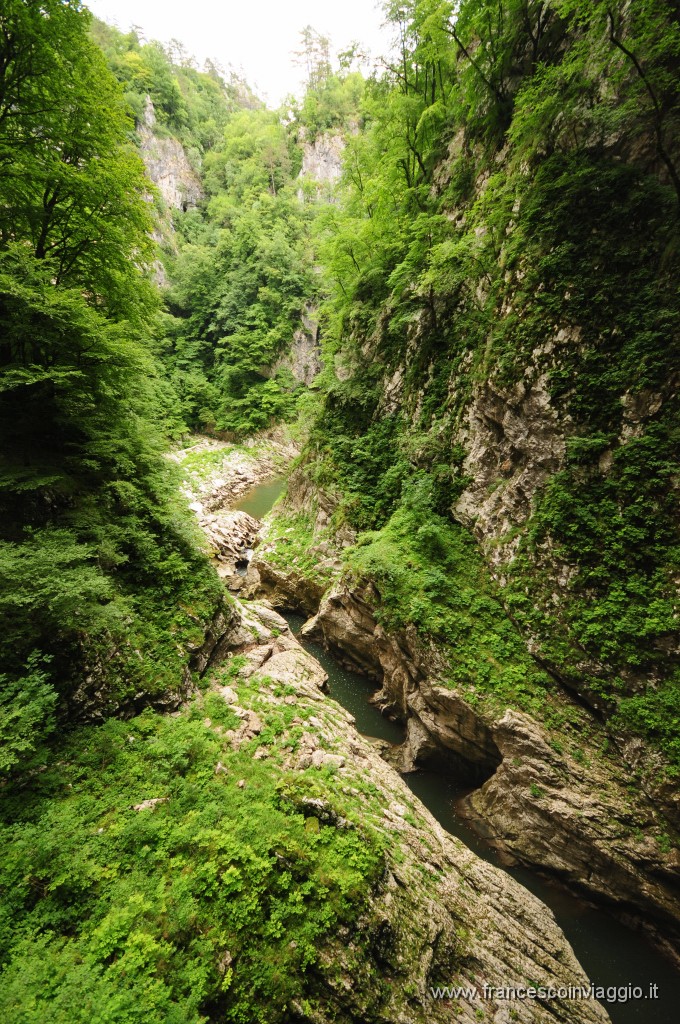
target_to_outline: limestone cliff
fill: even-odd
[[[317,197],[327,201],[332,198],[333,188],[340,180],[342,173],[342,155],[345,148],[345,140],[341,134],[321,133],[311,141],[307,140],[303,129],[301,129],[301,139],[303,158],[299,177],[302,183],[307,182],[316,187]],[[302,187],[298,193],[301,199],[304,195],[304,189]]]
[[[680,305],[678,301],[679,89],[665,72],[677,49],[678,18],[665,7],[579,4],[499,5],[513,30],[501,39],[484,4],[462,3],[455,33],[447,21],[437,39],[418,21],[404,72],[387,81],[344,186],[347,196],[327,268],[338,284],[324,311],[330,324],[325,399],[279,522],[266,537],[256,566],[269,597],[316,611],[316,633],[376,678],[383,706],[409,724],[403,766],[437,761],[480,786],[467,804],[479,827],[516,855],[623,909],[678,944],[680,642],[678,638],[678,462]],[[662,103],[652,109],[646,68],[653,69]],[[490,65],[506,46],[507,63]],[[424,73],[432,46],[439,55]]]
[[[309,304],[301,314],[301,326],[296,330],[290,343],[283,354],[270,366],[263,368],[262,373],[268,377],[272,377],[282,370],[290,372],[295,381],[309,387],[317,376],[322,368],[319,338],[318,310]]]
[[[239,603],[210,660],[217,669],[212,685],[241,720],[241,726],[223,737],[234,748],[256,747],[254,757],[282,773],[281,792],[309,821],[337,829],[371,828],[385,838],[385,868],[356,927],[343,930],[321,948],[319,960],[307,981],[311,1001],[295,1003],[293,1020],[318,1024],[340,1019],[411,1024],[433,1021],[476,1021],[484,1014],[498,1021],[514,1019],[528,1024],[605,1022],[609,1017],[595,1000],[552,997],[510,1002],[483,992],[483,987],[543,986],[555,989],[587,985],[586,978],[548,909],[502,871],[480,860],[459,841],[445,833],[371,744],[357,733],[350,716],[324,693],[326,674],[293,638],[284,619],[262,605]],[[479,996],[445,999],[431,997],[432,986],[453,985],[479,989]],[[238,672],[229,671],[229,685],[224,687],[218,670],[238,654],[242,666]],[[283,709],[294,709],[290,729],[270,728]],[[319,786],[331,772],[332,782],[319,797],[314,779],[318,774]]]
[[[157,128],[156,116],[151,98],[147,95],[143,119],[137,128],[141,153],[149,178],[159,191],[163,203],[169,208],[184,210],[195,207],[202,197],[202,188],[200,180],[196,172],[192,167],[180,142],[174,137],[160,134]]]

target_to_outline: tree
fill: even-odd
[[[4,6],[4,51],[0,64],[5,70],[5,118],[0,109],[0,158],[5,167],[0,184],[0,239],[6,247],[15,241],[29,242],[36,259],[48,260],[56,284],[77,284],[114,308],[126,303],[139,304],[128,286],[135,276],[133,261],[142,265],[151,255],[149,206],[145,199],[148,188],[140,160],[128,141],[131,126],[119,88],[107,71],[102,54],[86,37],[87,17],[78,4],[54,4],[49,16],[28,21],[25,9],[35,7],[16,0]],[[18,71],[25,67],[31,70],[25,77]]]
[[[88,687],[98,688],[103,707],[116,707],[136,693],[159,693],[182,684],[182,666],[176,645],[195,633],[195,624],[175,606],[192,567],[202,582],[191,588],[199,602],[212,588],[189,528],[176,508],[162,454],[162,415],[150,345],[158,302],[143,269],[152,255],[147,179],[129,141],[131,125],[121,91],[88,33],[90,16],[76,3],[35,4],[10,0],[2,6],[1,60],[4,116],[0,121],[0,387],[0,593],[4,626],[0,646],[3,669],[0,728],[17,729],[16,755],[27,757],[53,726],[55,707],[63,720],[76,691],[87,704]]]
[[[306,79],[307,89],[318,90],[332,73],[332,67],[330,53],[330,39],[322,35],[309,24],[300,33],[301,49],[295,52],[296,63],[304,67],[306,71]]]

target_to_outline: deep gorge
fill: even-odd
[[[304,89],[273,110],[239,73],[92,17],[82,0],[6,0],[0,7],[0,927],[0,1015],[14,1024],[371,1024],[464,1021],[583,1023],[675,1020],[680,960],[680,695],[678,617],[680,114],[680,17],[676,0],[411,0],[383,3],[386,54],[371,62],[358,42],[336,55],[330,40],[308,25],[299,36]],[[503,986],[539,989],[530,998],[505,998]],[[603,990],[584,999],[568,994],[591,981]]]

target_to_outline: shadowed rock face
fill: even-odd
[[[406,722],[408,738],[397,756],[390,757],[403,772],[422,766],[446,770],[470,784],[483,785],[466,798],[463,809],[486,837],[522,863],[548,871],[576,889],[609,904],[646,925],[653,936],[676,960],[680,953],[680,926],[678,915],[680,888],[680,860],[676,850],[663,854],[651,836],[644,835],[655,820],[654,807],[638,792],[632,800],[626,789],[627,775],[595,754],[583,764],[549,746],[543,727],[527,714],[510,710],[499,716],[471,707],[455,690],[436,682],[442,667],[436,652],[421,645],[414,631],[390,637],[375,620],[365,594],[339,587],[325,596],[317,614],[303,627],[303,635],[314,636],[351,659],[354,665],[383,684],[374,701]]]
[[[281,370],[288,370],[297,382],[310,386],[321,370],[322,366],[319,336],[319,325],[317,319],[317,310],[309,304],[304,310],[301,316],[301,325],[295,332],[290,344],[284,353],[270,366],[262,367],[260,371],[263,375],[269,378],[273,377]]]
[[[480,386],[468,408],[458,438],[465,445],[467,453],[463,469],[471,481],[455,506],[456,516],[473,530],[491,564],[500,564],[513,555],[519,537],[509,544],[501,541],[511,528],[525,523],[530,514],[532,497],[562,465],[566,449],[565,437],[569,428],[552,405],[548,389],[548,373],[543,373],[530,383],[519,382],[511,391],[505,392],[488,383]]]
[[[496,772],[482,787],[465,798],[464,809],[491,827],[490,837],[525,864],[537,864],[575,885],[647,921],[677,961],[680,948],[680,928],[678,923],[680,855],[676,849],[663,856],[652,838],[645,835],[645,826],[653,822],[652,809],[645,801],[635,800],[639,823],[634,841],[629,836],[631,814],[604,768],[593,759],[586,767],[575,762],[567,753],[558,753],[547,744],[539,726],[527,715],[509,710],[493,724],[493,736],[503,758]]]
[[[556,987],[587,986],[586,978],[549,910],[509,876],[480,859],[442,829],[373,746],[356,732],[350,715],[324,693],[326,675],[320,665],[302,649],[281,617],[262,604],[237,604],[210,658],[213,665],[236,653],[247,659],[241,674],[226,687],[215,685],[242,723],[225,737],[238,748],[266,729],[267,715],[283,704],[293,705],[305,732],[290,746],[279,736],[277,749],[289,750],[282,767],[288,773],[331,769],[341,810],[330,800],[302,800],[297,810],[326,826],[347,829],[368,822],[386,837],[384,871],[358,924],[323,946],[316,971],[320,996],[313,1017],[300,1005],[291,1019],[302,1021],[360,1020],[399,1024],[478,1020],[478,1010],[497,1022],[602,1024],[609,1019],[600,1004],[588,999],[511,1002],[493,998],[432,999],[429,987],[442,985],[503,987],[532,984]],[[277,755],[273,748],[260,744],[254,755],[265,762]],[[248,691],[239,692],[240,679],[251,683]],[[354,798],[349,812],[343,793]],[[254,702],[252,682],[260,680]]]

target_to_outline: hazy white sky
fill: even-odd
[[[299,48],[299,31],[308,24],[331,39],[334,50],[343,49],[356,40],[375,57],[387,51],[391,33],[382,26],[383,19],[378,0],[84,0],[94,14],[126,31],[132,25],[139,26],[147,39],[158,39],[164,43],[176,37],[201,64],[208,56],[220,64],[242,70],[252,87],[274,107],[289,93],[299,91],[302,72],[292,61],[292,53]]]

